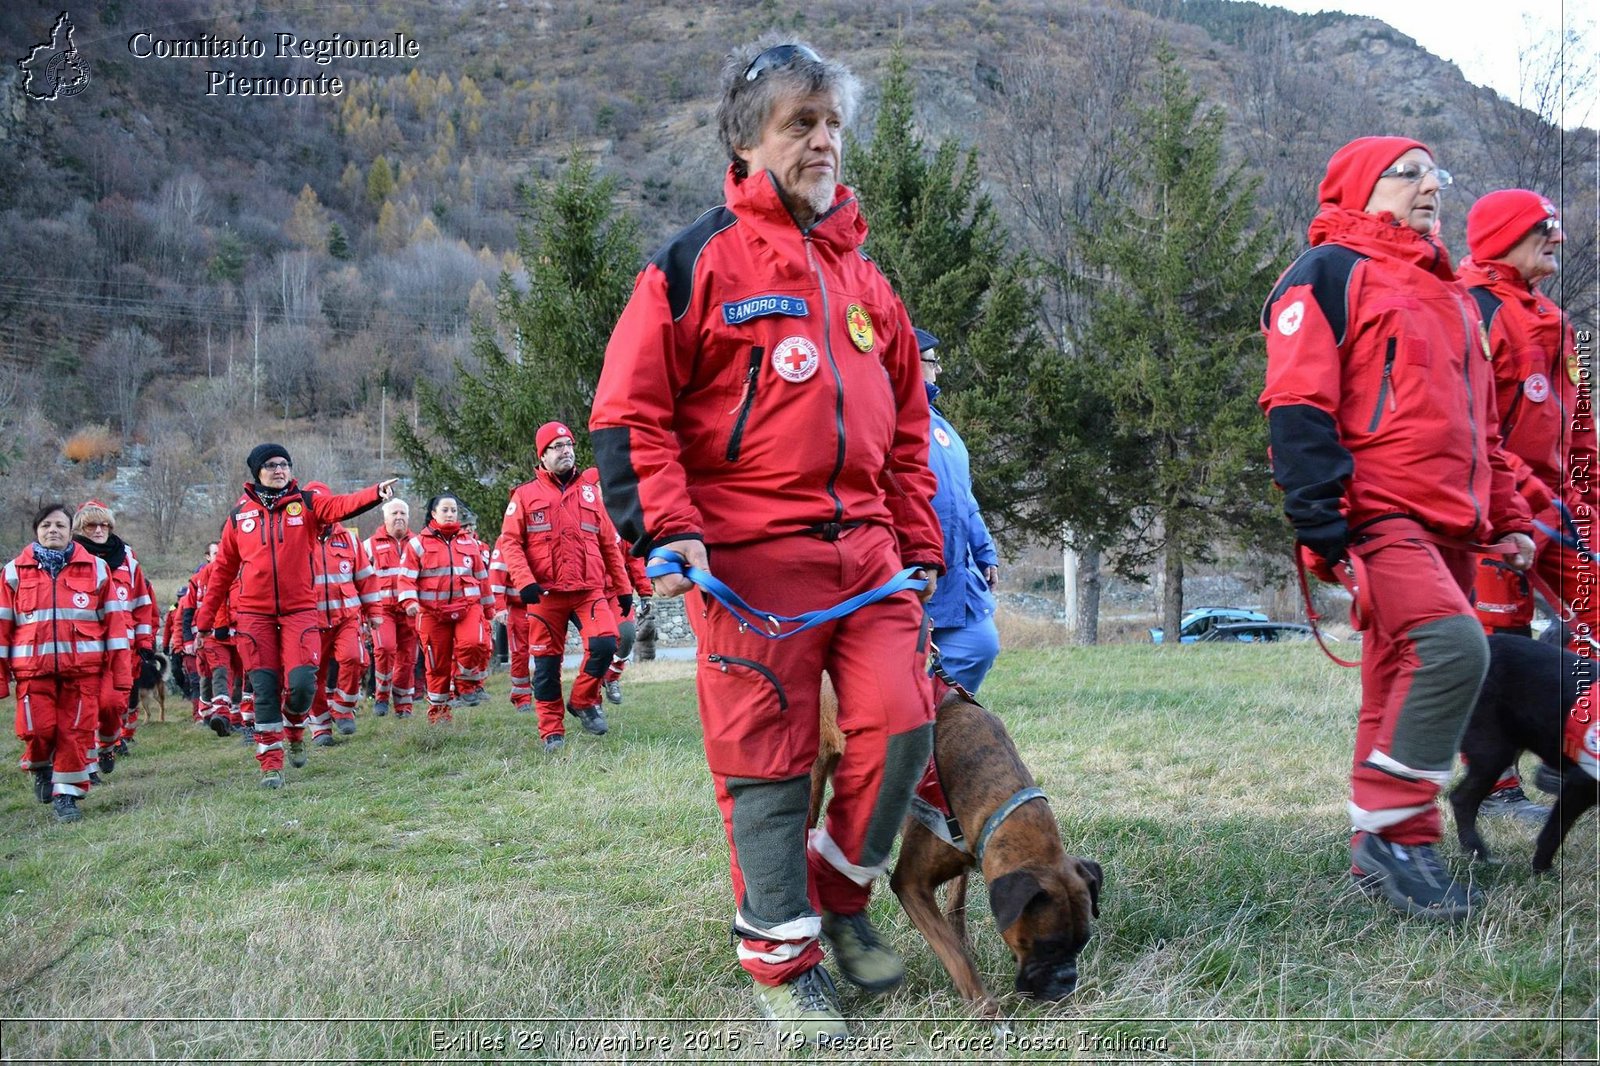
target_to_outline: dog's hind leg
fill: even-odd
[[[1449,795],[1449,800],[1456,824],[1458,841],[1462,849],[1479,860],[1486,861],[1491,858],[1490,852],[1477,829],[1476,823],[1482,802],[1491,792],[1502,769],[1513,763],[1517,754],[1516,748],[1510,745],[1480,744],[1462,754],[1467,760],[1466,774]]]
[[[1554,857],[1575,821],[1600,800],[1600,782],[1581,771],[1573,770],[1569,764],[1565,782],[1536,841],[1531,869],[1540,873],[1548,872],[1552,867]]]
[[[940,960],[962,998],[975,1006],[983,1018],[999,1017],[999,1006],[990,998],[967,948],[965,940],[940,911],[935,894],[937,887],[957,876],[965,877],[968,859],[966,855],[941,841],[913,818],[904,824],[902,844],[898,861],[891,877],[891,887],[907,915]]]

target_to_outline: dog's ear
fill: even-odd
[[[1076,865],[1079,873],[1088,885],[1091,898],[1091,909],[1093,917],[1100,918],[1099,899],[1104,877],[1102,867],[1095,860],[1075,857],[1073,860]]]
[[[989,884],[989,901],[999,931],[1003,932],[1018,921],[1027,907],[1036,897],[1045,894],[1045,889],[1033,873],[1024,869],[1007,873]]]

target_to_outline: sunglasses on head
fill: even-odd
[[[746,82],[753,82],[769,70],[789,65],[798,58],[821,63],[820,56],[806,45],[791,43],[777,45],[764,50],[754,58],[745,70],[743,77]]]

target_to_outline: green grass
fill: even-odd
[[[567,753],[550,759],[538,749],[531,718],[509,711],[503,674],[490,682],[494,700],[445,729],[362,714],[358,736],[334,749],[315,749],[281,794],[262,791],[245,747],[184,722],[184,709],[142,727],[135,751],[86,802],[83,822],[59,827],[19,773],[0,797],[0,1058],[43,1060],[727,1061],[773,1057],[727,938],[731,914],[724,839],[700,751],[692,684],[682,663],[636,665],[607,738],[570,733]],[[1354,672],[1336,670],[1312,647],[1122,647],[1007,653],[984,690],[1049,795],[1070,851],[1102,862],[1108,883],[1076,997],[1052,1009],[1008,999],[1010,1042],[971,1017],[884,884],[872,916],[909,962],[906,985],[882,1001],[844,992],[865,1047],[834,1060],[1278,1061],[1595,1061],[1599,899],[1595,813],[1573,830],[1551,878],[1529,872],[1533,829],[1490,823],[1488,840],[1505,862],[1474,870],[1492,894],[1484,914],[1452,928],[1403,919],[1349,891],[1345,793],[1357,695]],[[991,991],[1009,990],[1015,966],[991,924],[980,885],[972,902],[974,953]]]

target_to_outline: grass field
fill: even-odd
[[[191,725],[175,700],[167,722],[142,726],[134,752],[87,801],[81,823],[59,827],[19,773],[0,795],[0,1059],[7,1061],[722,1061],[796,1057],[769,1044],[731,949],[725,844],[701,757],[689,664],[659,662],[633,666],[607,738],[570,734],[567,752],[551,759],[538,750],[531,719],[509,710],[503,673],[490,682],[495,699],[444,728],[361,715],[359,735],[333,749],[315,749],[281,794],[262,791],[244,746]],[[1131,1061],[1593,1062],[1597,1053],[1597,818],[1592,811],[1568,839],[1556,876],[1531,875],[1532,829],[1491,823],[1488,840],[1505,862],[1474,871],[1492,895],[1485,913],[1451,928],[1404,919],[1350,891],[1344,799],[1356,700],[1355,672],[1336,670],[1311,646],[1128,646],[1007,652],[984,689],[1050,798],[1070,850],[1103,863],[1107,885],[1076,998],[1051,1010],[1009,999],[1010,1036],[972,1019],[883,884],[873,919],[909,961],[907,983],[881,1001],[844,992],[860,1045],[814,1061]],[[972,903],[975,955],[992,991],[1008,991],[1015,971],[978,888]]]

